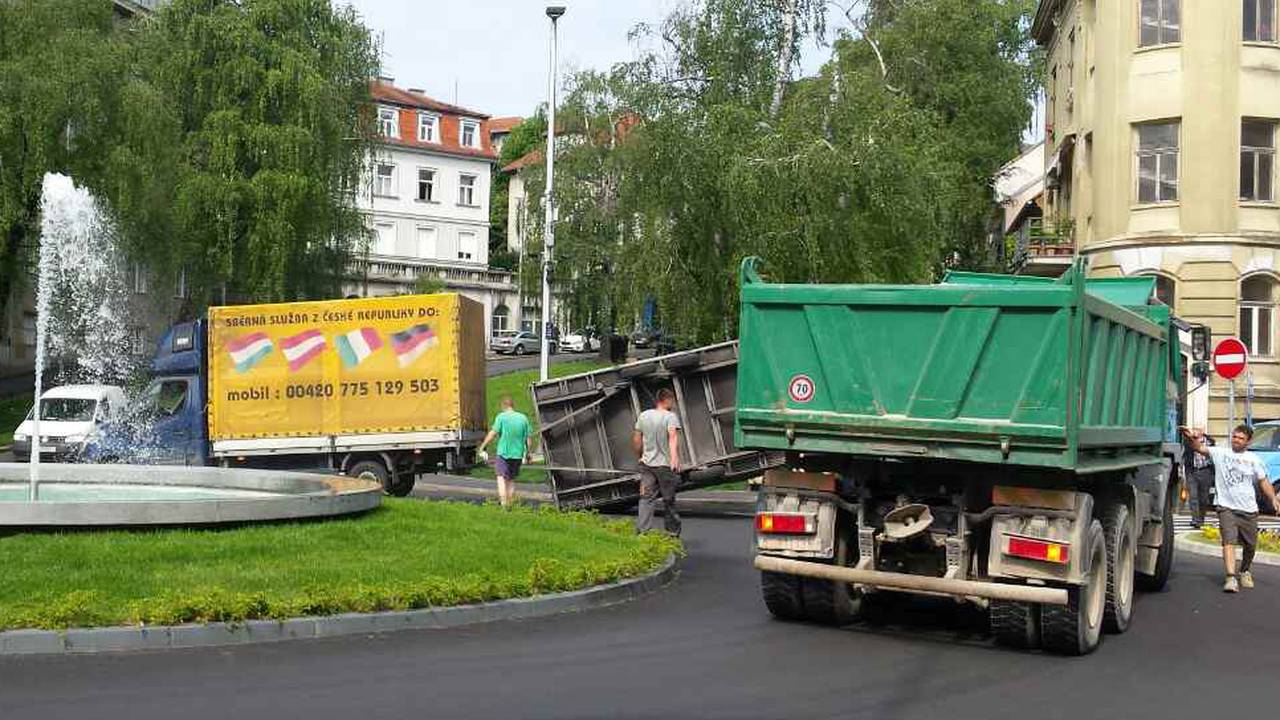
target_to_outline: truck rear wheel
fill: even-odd
[[[398,497],[406,497],[411,493],[416,484],[416,477],[412,471],[407,471],[398,474],[396,478],[391,484],[389,494]]]
[[[801,591],[801,577],[767,571],[761,571],[761,588],[764,601],[771,614],[778,619],[795,621],[804,620],[806,616]]]
[[[1173,505],[1176,494],[1171,487],[1166,493],[1166,500],[1162,518],[1162,537],[1156,561],[1155,572],[1150,575],[1139,573],[1136,578],[1136,584],[1138,589],[1149,592],[1158,592],[1164,589],[1170,576],[1173,563],[1175,539],[1174,534],[1174,520]]]
[[[1133,602],[1136,541],[1128,507],[1122,503],[1116,503],[1106,508],[1103,520],[1103,525],[1107,550],[1107,586],[1104,625],[1106,632],[1121,634],[1127,630],[1132,616]]]
[[[1068,605],[1043,605],[1041,611],[1041,631],[1043,646],[1050,651],[1070,655],[1085,655],[1095,650],[1100,641],[1106,603],[1107,579],[1107,552],[1103,525],[1095,518],[1085,536],[1084,546],[1088,560],[1085,581],[1081,586],[1068,588]]]
[[[1041,640],[1041,613],[1039,604],[1012,601],[992,600],[989,609],[990,627],[995,640],[998,644],[1008,647],[1022,649],[1033,649],[1039,647]]]
[[[848,625],[860,617],[863,595],[848,583],[805,577],[802,581],[804,607],[809,619],[815,622],[836,626]],[[857,564],[858,555],[844,532],[837,532],[834,565],[848,567]]]
[[[348,477],[373,481],[380,483],[385,492],[391,492],[389,472],[383,462],[376,460],[364,460],[354,463],[347,472]]]

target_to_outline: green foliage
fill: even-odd
[[[413,294],[435,294],[445,292],[447,288],[445,282],[437,275],[422,274],[416,279],[413,286]]]
[[[495,506],[385,499],[383,508],[357,518],[212,530],[102,531],[0,537],[0,559],[6,570],[0,581],[0,628],[62,628],[98,625],[221,622],[438,607],[576,589],[634,576],[657,569],[669,554],[682,552],[678,541],[661,535],[635,536],[631,523],[588,514],[519,507],[505,512]]]
[[[13,438],[13,433],[24,420],[33,403],[33,393],[0,400],[0,447],[11,445]]]
[[[518,254],[508,250],[507,232],[509,213],[509,188],[511,175],[500,171],[529,152],[545,146],[546,126],[545,114],[540,108],[538,113],[512,128],[505,141],[497,163],[492,183],[490,219],[489,266],[515,272],[520,264]]]
[[[737,308],[736,268],[744,256],[761,255],[771,280],[798,282],[926,282],[947,266],[978,267],[984,262],[991,176],[1017,151],[1030,114],[1036,63],[1028,28],[1033,0],[900,0],[876,2],[830,45],[831,57],[817,75],[789,83],[778,68],[793,65],[795,44],[824,37],[824,4],[754,0],[702,0],[675,12],[659,29],[637,28],[664,49],[603,73],[581,73],[573,79],[563,112],[569,140],[557,147],[557,205],[556,279],[573,324],[625,327],[649,297],[655,298],[666,330],[704,342],[735,336]],[[532,203],[540,200],[543,186],[539,170],[524,175]],[[795,8],[795,32],[787,36],[785,19],[790,6]],[[533,210],[533,238],[541,236],[541,212]]]

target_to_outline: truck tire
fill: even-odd
[[[1100,521],[1094,519],[1086,533],[1084,545],[1088,562],[1083,586],[1068,588],[1068,605],[1043,605],[1041,611],[1041,635],[1044,648],[1053,652],[1069,655],[1085,655],[1095,650],[1101,640],[1107,585],[1107,556],[1104,530]]]
[[[991,631],[997,644],[1012,648],[1023,649],[1034,649],[1040,646],[1041,638],[1041,612],[1039,604],[1002,600],[992,600],[989,609],[989,616]]]
[[[834,626],[843,626],[855,622],[861,614],[862,595],[848,583],[806,577],[801,580],[804,609],[811,621]],[[858,554],[849,541],[846,533],[837,532],[834,565],[849,567],[857,564]]]
[[[1150,575],[1138,573],[1136,577],[1136,585],[1138,589],[1147,592],[1159,592],[1165,588],[1172,570],[1175,547],[1173,506],[1175,494],[1171,488],[1167,493],[1165,506],[1162,516],[1162,538],[1156,561],[1155,572]]]
[[[406,497],[411,493],[416,484],[416,476],[411,472],[405,472],[397,475],[396,479],[391,484],[389,494],[396,497]]]
[[[801,577],[767,571],[761,571],[761,586],[763,598],[767,608],[774,617],[783,620],[795,621],[804,620],[806,616],[801,591]]]
[[[390,475],[386,467],[380,460],[362,460],[353,464],[346,473],[349,477],[374,481],[381,484],[385,492],[391,492],[390,481]]]
[[[1125,504],[1117,502],[1105,508],[1102,520],[1107,550],[1107,587],[1104,616],[1104,628],[1107,632],[1118,634],[1127,631],[1132,616],[1134,588],[1136,541],[1128,508]]]

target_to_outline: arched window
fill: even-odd
[[[1146,276],[1155,278],[1154,299],[1159,301],[1172,309],[1175,307],[1176,293],[1176,281],[1169,276],[1152,273]]]
[[[494,308],[491,318],[491,328],[492,332],[502,332],[509,329],[509,310],[505,304],[500,304]]]
[[[1252,356],[1269,357],[1273,355],[1273,342],[1277,288],[1278,282],[1269,275],[1260,274],[1244,278],[1240,285],[1239,336]]]

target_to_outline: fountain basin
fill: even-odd
[[[343,477],[298,472],[197,467],[64,464],[40,463],[39,501],[29,502],[28,464],[0,463],[0,527],[100,527],[210,525],[337,516],[370,510],[379,506],[383,494],[380,483]]]

